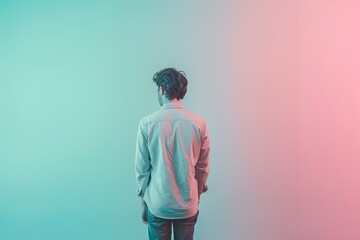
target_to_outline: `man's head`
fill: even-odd
[[[168,101],[175,100],[173,99],[179,100],[183,99],[187,91],[187,86],[188,82],[183,71],[178,71],[174,68],[167,68],[158,72],[153,76],[153,80],[156,84],[158,87],[158,96],[160,105],[163,105],[164,101]]]

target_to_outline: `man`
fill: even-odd
[[[148,225],[149,240],[170,240],[173,227],[175,240],[193,240],[194,227],[199,213],[198,208],[201,193],[207,190],[206,182],[209,171],[209,158],[210,144],[206,122],[199,116],[184,109],[181,102],[187,91],[187,80],[184,73],[173,68],[167,68],[156,73],[153,78],[158,88],[158,100],[161,106],[160,110],[141,119],[138,130],[135,159],[135,169],[138,188],[137,193],[143,200],[143,211],[142,216],[144,223]]]

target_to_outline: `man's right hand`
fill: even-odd
[[[143,205],[142,216],[142,220],[144,224],[148,224],[148,222],[146,214],[146,207],[147,207],[145,202],[143,200],[143,204],[141,205]]]

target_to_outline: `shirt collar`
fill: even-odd
[[[172,102],[168,102],[170,103],[164,103],[162,107],[161,106],[161,110],[170,109],[184,109],[184,108],[181,102],[176,102],[178,103]]]

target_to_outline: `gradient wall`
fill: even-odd
[[[150,77],[163,67],[174,66],[185,71],[189,80],[189,90],[183,105],[207,118],[212,139],[211,172],[209,178],[209,190],[202,199],[195,239],[298,240],[352,240],[360,239],[360,62],[360,2],[354,0],[236,1],[51,1],[0,1],[0,240],[77,239],[147,239],[146,227],[140,219],[140,201],[135,194],[134,153],[137,125],[141,117],[158,109],[156,89]]]

